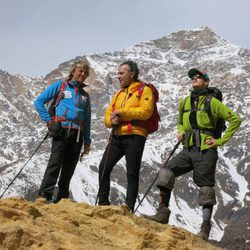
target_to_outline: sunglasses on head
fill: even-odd
[[[205,77],[199,74],[194,75],[191,79],[193,80],[196,79],[204,79],[205,81]]]

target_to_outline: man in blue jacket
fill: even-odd
[[[83,143],[84,143],[84,149],[81,155],[89,153],[91,141],[90,135],[91,117],[91,107],[88,93],[82,88],[86,86],[84,83],[85,79],[89,76],[89,67],[84,61],[79,61],[74,63],[71,69],[67,80],[65,81],[60,80],[51,85],[42,93],[38,96],[34,103],[35,106],[41,118],[47,125],[49,131],[49,135],[53,137],[51,153],[50,157],[39,191],[39,196],[44,198],[48,201],[52,201],[53,191],[59,177],[58,184],[59,188],[57,196],[53,200],[54,202],[58,202],[60,199],[69,197],[69,189],[70,181],[72,177],[80,155]],[[54,113],[48,111],[45,105],[52,100],[56,100],[54,106]]]

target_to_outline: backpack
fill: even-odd
[[[67,83],[68,82],[63,81],[57,96],[55,97],[46,104],[46,108],[51,116],[52,117],[56,117],[56,109],[59,103],[64,97],[64,90],[66,89]],[[86,98],[84,109],[86,109],[89,97],[87,92],[81,88],[79,91],[80,94]]]
[[[138,91],[138,98],[141,98],[143,93],[144,87],[147,86],[150,88],[153,94],[154,98],[154,108],[152,116],[149,119],[145,120],[133,120],[129,122],[125,122],[121,124],[128,124],[128,128],[133,128],[130,126],[134,125],[142,127],[146,129],[147,129],[148,134],[151,134],[158,130],[159,126],[160,116],[157,107],[157,103],[159,99],[159,93],[155,86],[153,84],[149,83],[141,83],[139,86],[132,91],[132,94]],[[113,111],[115,108],[115,104],[118,97],[121,92],[120,90],[117,95],[113,105],[112,104]]]
[[[56,115],[56,108],[61,100],[62,99],[64,98],[64,94],[63,92],[66,88],[67,85],[66,82],[63,81],[57,96],[52,99],[46,104],[46,108],[48,112],[51,116],[51,117],[55,117]]]
[[[217,123],[215,123],[213,116],[211,112],[211,98],[214,97],[218,99],[218,100],[222,102],[222,100],[223,96],[221,91],[218,88],[214,87],[208,87],[208,96],[205,101],[205,109],[207,110],[210,121],[214,129],[214,138],[216,139],[220,138],[222,134],[226,129],[225,121],[224,119],[219,117],[217,121]]]
[[[222,93],[218,88],[214,87],[208,87],[207,90],[208,90],[208,94],[204,102],[204,109],[196,109],[196,111],[199,110],[203,110],[207,112],[210,122],[213,128],[213,137],[216,139],[220,138],[224,130],[225,131],[226,129],[225,120],[219,117],[216,124],[215,121],[211,111],[211,101],[212,97],[214,97],[220,101],[222,102],[222,97],[223,97]],[[182,108],[182,113],[189,111],[194,111],[192,110],[186,110],[184,109],[186,101],[188,97],[186,97]],[[206,132],[206,128],[204,131]]]

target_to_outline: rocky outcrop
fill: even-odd
[[[76,250],[88,249],[95,250],[113,250],[166,249],[194,250],[203,249],[212,250],[219,249],[185,230],[172,226],[162,225],[134,215],[124,206],[102,206],[97,207],[88,205],[85,203],[75,203],[69,200],[63,200],[56,204],[46,204],[43,199],[39,199],[32,203],[24,200],[16,198],[17,199],[4,199],[0,201],[0,219],[1,223],[0,232],[0,249],[10,249],[12,250],[19,249]]]

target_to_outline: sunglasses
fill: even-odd
[[[197,74],[195,75],[190,79],[193,80],[198,79],[202,79],[206,80],[204,76]]]

